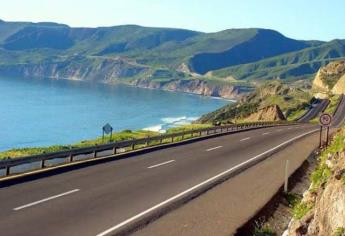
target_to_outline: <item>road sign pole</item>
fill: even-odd
[[[319,143],[319,148],[323,147],[322,146],[322,138],[323,126],[320,126],[320,130]]]
[[[102,141],[104,143],[105,134],[109,135],[110,133],[110,139],[109,141],[113,140],[112,139],[112,134],[113,130],[112,126],[108,123],[106,125],[102,127],[103,132]]]
[[[326,134],[326,146],[328,146],[329,142],[329,128],[332,122],[332,116],[330,114],[326,114],[326,113],[321,115],[319,121],[321,126],[320,133],[320,149],[323,145],[322,135],[322,131],[323,127],[327,127]]]

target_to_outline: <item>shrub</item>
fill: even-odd
[[[273,236],[277,235],[271,228],[269,224],[260,222],[256,222],[255,224],[254,233],[253,231],[253,236]]]
[[[293,209],[293,217],[296,219],[300,219],[304,217],[313,207],[313,204],[311,203],[300,202],[294,206]]]

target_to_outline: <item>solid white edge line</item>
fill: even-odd
[[[240,142],[246,141],[252,139],[249,137],[243,139],[241,139]]]
[[[224,146],[216,146],[218,147],[211,148],[206,150],[207,152],[211,151],[222,148]]]
[[[175,160],[171,160],[166,162],[165,162],[155,165],[148,167],[146,168],[150,169],[158,167],[164,165],[174,162],[175,162]]]
[[[104,236],[116,230],[137,219],[173,201],[193,191],[198,188],[211,182],[237,169],[263,156],[285,145],[317,131],[320,129],[316,129],[311,131],[295,137],[284,142],[275,147],[268,150],[256,156],[225,171],[200,183],[164,201],[140,213],[114,226],[103,232],[96,235],[97,236]]]
[[[63,193],[49,197],[44,199],[27,204],[19,207],[14,208],[13,210],[16,211],[33,206],[45,202],[58,198],[64,196],[80,191],[80,189],[76,189]]]

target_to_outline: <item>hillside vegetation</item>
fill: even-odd
[[[303,111],[309,107],[312,97],[309,91],[300,88],[287,85],[278,80],[264,83],[262,86],[258,86],[255,91],[244,97],[242,100],[235,104],[226,105],[218,110],[202,116],[197,122],[204,123],[215,123],[213,122],[231,123],[245,121],[271,121],[287,119],[291,116],[294,116],[296,112]],[[263,113],[268,113],[265,116],[259,115]],[[281,113],[284,113],[283,117]]]
[[[311,184],[308,190],[303,194],[303,198],[294,206],[293,213],[294,213],[293,218],[285,235],[294,236],[301,235],[301,231],[305,235],[330,235],[343,236],[345,233],[345,158],[344,146],[345,136],[344,127],[341,130],[337,132],[330,146],[323,150],[318,158],[318,164],[315,170],[311,173],[310,178]]]
[[[0,75],[11,76],[62,78],[69,78],[87,80],[93,80],[110,83],[123,83],[141,87],[183,91],[210,96],[216,96],[232,98],[246,90],[241,87],[252,87],[257,81],[278,78],[289,81],[301,78],[311,78],[321,66],[333,60],[345,57],[345,40],[336,40],[329,42],[296,40],[288,38],[274,30],[250,28],[246,29],[231,29],[213,33],[206,33],[180,29],[143,27],[135,25],[128,25],[109,27],[87,28],[73,28],[66,25],[53,23],[7,22],[0,20]],[[202,84],[197,88],[192,88],[196,84]],[[223,86],[229,86],[224,90],[220,91]]]

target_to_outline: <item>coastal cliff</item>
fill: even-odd
[[[146,79],[136,79],[128,84],[138,87],[145,88],[158,89],[170,91],[177,91],[195,94],[206,96],[218,97],[230,99],[235,99],[239,97],[241,93],[241,89],[237,86],[227,85],[221,85],[213,84],[203,80],[199,79],[189,79],[187,80],[173,79],[166,82],[162,82]]]
[[[37,64],[0,65],[0,75],[33,78],[41,78],[64,79],[88,81],[92,81],[111,84],[123,84],[142,88],[157,89],[171,91],[178,91],[206,96],[210,96],[231,99],[237,99],[242,92],[240,87],[225,83],[221,84],[195,77],[187,77],[183,72],[175,73],[165,70],[153,70],[147,66],[140,65],[133,61],[120,58],[111,59],[88,58],[90,59],[73,59],[61,62],[49,62]]]

